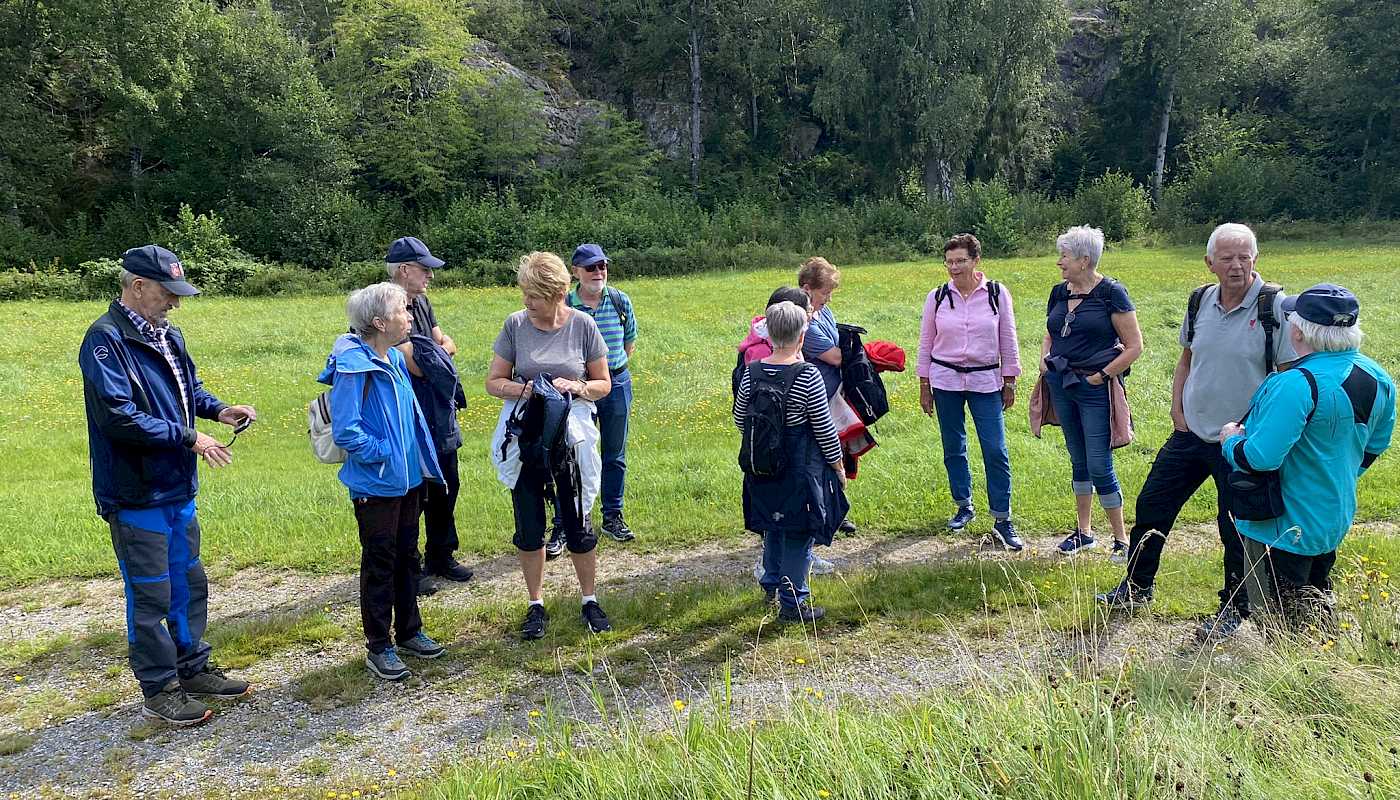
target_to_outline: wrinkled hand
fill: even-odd
[[[232,460],[231,453],[216,439],[202,432],[197,432],[195,441],[191,449],[196,455],[201,457],[212,467],[216,468],[229,465]],[[220,416],[222,421],[222,412]]]
[[[829,464],[836,475],[843,490],[848,487],[848,479],[846,474],[844,471],[844,466],[842,462],[838,462],[834,464]]]
[[[1002,393],[1003,411],[1008,410],[1012,408],[1015,402],[1015,398],[1016,394],[1014,385],[1004,385],[1002,389]]]
[[[931,387],[927,384],[920,384],[920,405],[924,414],[928,416],[932,416],[934,411],[933,398]]]
[[[1233,436],[1245,434],[1245,428],[1238,423],[1232,422],[1223,426],[1221,430],[1221,440],[1227,439]]]
[[[1104,384],[1104,379],[1100,373],[1094,373],[1085,377],[1085,381],[1091,385],[1096,386],[1100,386]]]
[[[236,426],[245,419],[250,423],[255,422],[257,418],[256,410],[251,405],[235,405],[224,408],[218,415],[218,421],[231,427]]]
[[[586,384],[581,381],[559,377],[553,379],[552,384],[556,389],[562,393],[569,393],[581,396],[586,388]]]

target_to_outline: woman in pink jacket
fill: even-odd
[[[956,511],[946,524],[950,530],[963,530],[975,516],[967,448],[964,409],[970,410],[981,448],[994,536],[1008,551],[1019,552],[1024,546],[1011,520],[1011,476],[1003,413],[1014,404],[1016,378],[1022,372],[1010,291],[980,272],[981,244],[973,234],[958,234],[947,241],[942,251],[949,280],[929,293],[923,311],[916,371],[920,381],[920,404],[925,415],[937,415],[947,476]]]

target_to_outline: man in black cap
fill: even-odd
[[[1266,632],[1320,630],[1329,633],[1336,623],[1330,577],[1338,548],[1355,515],[1357,480],[1390,445],[1396,414],[1396,389],[1390,376],[1374,361],[1360,353],[1359,302],[1349,290],[1332,284],[1320,284],[1284,301],[1283,311],[1290,316],[1292,345],[1300,358],[1293,367],[1268,378],[1255,393],[1244,419],[1221,428],[1221,450],[1232,471],[1232,509],[1245,546],[1245,579],[1254,623],[1264,625]]]
[[[125,589],[129,661],[145,697],[142,714],[176,725],[197,725],[213,715],[207,705],[188,696],[237,697],[249,692],[248,682],[230,679],[209,662],[211,648],[202,638],[207,622],[207,581],[200,559],[200,528],[196,517],[197,459],[217,469],[232,462],[229,446],[193,427],[195,418],[213,419],[240,430],[257,419],[253,406],[225,404],[202,386],[180,331],[169,324],[168,312],[199,291],[185,280],[183,267],[171,251],[149,244],[123,253],[120,297],[89,327],[80,349],[94,494],[99,515],[107,521]]]
[[[458,582],[469,581],[474,571],[457,561],[454,554],[459,545],[455,522],[455,507],[460,485],[457,450],[461,445],[460,433],[437,441],[439,463],[442,468],[444,483],[426,482],[422,504],[425,537],[424,562],[419,584],[419,595],[429,595],[435,592],[434,576]],[[415,358],[413,337],[424,337],[440,348],[445,358],[432,358],[433,363],[448,365],[457,352],[456,344],[439,326],[426,292],[436,270],[446,263],[433,256],[425,244],[417,237],[402,237],[391,243],[386,256],[386,269],[391,281],[403,288],[409,297],[408,309],[412,318],[410,337],[398,345],[416,385],[431,378]],[[455,424],[440,429],[456,431]]]

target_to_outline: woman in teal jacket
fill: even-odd
[[[444,650],[423,632],[417,601],[419,563],[417,549],[421,488],[424,480],[443,482],[430,431],[414,394],[403,356],[393,345],[406,339],[411,323],[405,290],[387,281],[352,292],[346,306],[352,332],[338,338],[318,380],[331,385],[329,401],[334,442],[347,452],[338,476],[350,493],[361,541],[360,604],[368,652],[366,663],[371,672],[381,678],[400,681],[411,673],[399,657],[400,653],[420,658],[437,658]],[[397,642],[390,638],[391,620]]]
[[[1292,343],[1300,358],[1290,369],[1270,376],[1256,392],[1244,422],[1227,424],[1222,430],[1222,451],[1233,470],[1248,473],[1279,472],[1283,501],[1282,515],[1266,520],[1236,519],[1236,526],[1245,539],[1246,583],[1251,608],[1265,610],[1264,622],[1300,632],[1312,623],[1326,630],[1334,623],[1330,576],[1338,546],[1349,529],[1355,513],[1357,480],[1389,445],[1395,421],[1395,387],[1391,378],[1376,362],[1360,354],[1359,304],[1350,290],[1323,283],[1284,301],[1283,310],[1290,315]]]

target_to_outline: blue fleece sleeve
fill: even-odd
[[[371,436],[363,427],[363,402],[367,395],[366,386],[370,374],[366,372],[336,372],[330,395],[333,441],[353,458],[365,463],[380,463],[388,458],[390,451],[389,442]]]
[[[1244,471],[1261,472],[1277,470],[1302,433],[1309,413],[1314,409],[1311,393],[1306,380],[1301,373],[1292,370],[1270,376],[1256,393],[1246,424],[1245,434],[1230,437],[1222,442],[1223,455],[1233,468]]]
[[[1363,475],[1374,461],[1389,448],[1396,420],[1396,392],[1394,384],[1382,372],[1378,379],[1379,387],[1376,403],[1371,420],[1372,426],[1368,440],[1364,448],[1363,460],[1357,475]]]
[[[79,365],[85,382],[94,389],[98,400],[98,408],[92,410],[98,428],[114,442],[156,448],[180,448],[193,441],[193,431],[182,424],[157,417],[139,410],[133,400],[133,388],[122,358],[122,345],[117,338],[104,331],[91,331],[80,346]]]

